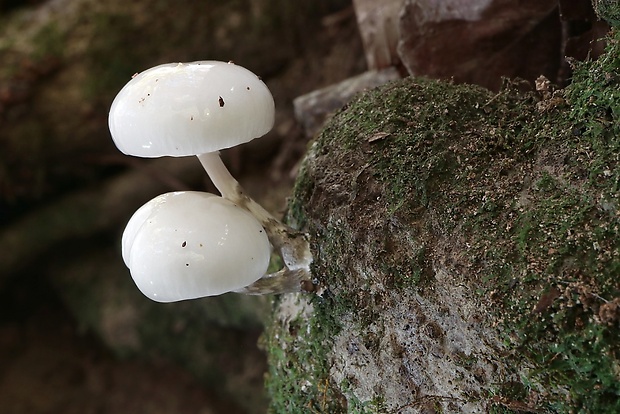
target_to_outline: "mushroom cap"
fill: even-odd
[[[174,192],[160,195],[140,207],[129,220],[122,237],[122,255],[136,285],[144,295],[157,302],[170,302],[216,295],[240,289],[253,283],[264,275],[268,267],[271,248],[264,229],[251,214],[226,199],[205,192]]]
[[[275,110],[273,97],[265,84],[252,72],[238,65],[217,61],[199,61],[188,63],[172,63],[159,65],[135,75],[118,93],[111,106],[108,121],[112,137],[119,150],[126,154],[141,157],[182,156],[197,155],[235,146],[266,134],[273,127]]]

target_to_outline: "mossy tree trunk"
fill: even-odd
[[[618,206],[620,187],[620,113],[619,48],[617,31],[604,58],[577,66],[573,84],[567,90],[522,94],[509,82],[498,95],[478,87],[411,78],[366,93],[335,115],[311,148],[298,178],[290,211],[291,220],[311,234],[315,259],[313,270],[322,290],[320,296],[289,296],[281,299],[265,339],[270,357],[269,388],[273,412],[379,412],[396,413],[447,412],[620,412],[620,211]]]

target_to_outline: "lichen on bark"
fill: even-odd
[[[273,412],[564,412],[619,412],[620,378],[620,232],[619,191],[620,117],[619,37],[617,30],[609,39],[608,53],[596,61],[577,64],[572,85],[565,90],[522,93],[517,82],[506,81],[498,95],[478,87],[411,77],[362,94],[334,116],[311,147],[299,175],[290,207],[290,220],[308,231],[313,240],[314,272],[323,290],[321,297],[295,296],[280,299],[264,341],[271,361],[267,383]]]

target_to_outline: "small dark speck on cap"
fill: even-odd
[[[189,265],[189,263],[184,264],[186,265],[187,268]]]
[[[188,242],[184,241],[183,240],[182,247],[186,247],[187,243]]]
[[[220,107],[224,107],[225,103],[222,97],[220,95],[219,100],[219,105]]]

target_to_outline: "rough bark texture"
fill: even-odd
[[[517,86],[507,83],[498,95],[481,88],[415,78],[396,82],[362,95],[332,118],[309,151],[296,185],[290,213],[291,220],[309,232],[314,242],[314,272],[322,289],[320,296],[289,296],[281,299],[265,341],[270,354],[269,388],[274,412],[455,413],[464,412],[618,412],[620,405],[620,213],[618,202],[620,183],[620,126],[619,38],[617,31],[604,58],[577,66],[573,85],[561,92],[543,88],[540,94],[519,94]]]

